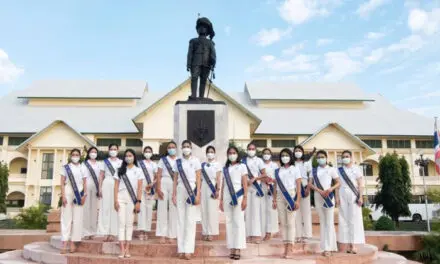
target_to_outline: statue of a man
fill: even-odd
[[[197,20],[196,25],[196,29],[199,36],[190,40],[187,57],[187,71],[190,71],[191,75],[191,95],[189,99],[203,98],[205,93],[206,83],[210,73],[214,69],[216,62],[216,55],[214,43],[212,40],[215,34],[212,24],[207,18],[203,17]],[[197,98],[197,82],[200,77],[199,96]]]

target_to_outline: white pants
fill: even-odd
[[[244,212],[241,208],[241,204],[243,199],[242,195],[238,200],[238,205],[234,207],[230,205],[231,200],[231,196],[229,192],[227,187],[225,185],[223,195],[223,205],[225,218],[226,228],[226,240],[228,249],[246,249],[246,234],[245,227]]]
[[[211,198],[212,192],[208,185],[204,182],[202,182],[201,204],[201,208],[202,218],[201,216],[202,224],[202,235],[219,235],[219,214],[218,210],[219,206],[219,200]]]
[[[88,236],[92,236],[96,235],[97,231],[98,206],[98,201],[96,187],[92,179],[87,179],[87,197],[84,205],[83,206],[83,235],[84,237]]]
[[[356,197],[352,191],[348,188],[340,188],[339,194],[340,198],[340,205],[338,218],[339,222],[338,231],[338,240],[340,243],[359,244],[364,244],[365,242],[364,225],[363,227],[362,208],[355,203]]]
[[[61,208],[61,231],[62,241],[72,241],[76,242],[81,241],[82,235],[82,229],[83,223],[82,219],[83,215],[83,210],[82,206],[73,204],[73,201],[75,196],[74,195],[72,188],[66,185],[65,188],[65,196],[67,203],[65,207],[63,205]]]
[[[246,236],[258,237],[262,237],[262,226],[263,214],[262,205],[261,205],[264,201],[265,197],[258,197],[255,187],[252,184],[248,189],[248,201],[247,206],[245,211],[246,223]]]
[[[197,211],[196,210],[196,206],[189,204],[186,202],[189,196],[188,193],[183,184],[179,184],[177,188],[177,216],[178,220],[177,225],[177,241],[178,253],[194,253],[195,247]],[[194,189],[193,185],[190,187]]]
[[[131,241],[132,239],[133,230],[134,212],[135,207],[131,198],[127,190],[119,191],[118,196],[119,209],[118,214],[118,237],[119,241]]]
[[[334,222],[334,207],[328,208],[323,208],[324,200],[319,193],[315,192],[314,199],[315,203],[315,207],[318,213],[320,222],[320,246],[321,250],[326,251],[337,251],[336,235],[335,231]]]
[[[98,218],[98,235],[105,236],[111,235],[116,237],[118,233],[118,215],[114,207],[114,178],[106,176],[103,181],[102,186],[102,197],[100,201],[100,206]]]
[[[157,213],[157,218],[156,237],[164,237],[173,238],[173,239],[177,237],[177,210],[172,201],[173,183],[171,178],[162,178],[161,187],[162,191],[164,195],[164,200],[158,200]]]
[[[148,195],[144,189],[142,196],[142,200],[140,206],[140,212],[138,216],[137,230],[148,232],[152,231],[151,230],[152,221],[153,207],[155,203],[155,201],[151,195]]]
[[[278,192],[277,197],[277,202],[278,218],[280,222],[281,228],[281,233],[283,241],[286,244],[292,244],[294,243],[295,233],[296,232],[295,227],[295,216],[296,212],[294,211],[289,211],[287,208],[288,204],[283,196],[282,192]],[[295,193],[295,190],[290,190],[289,193],[292,197]]]
[[[277,209],[273,209],[273,199],[274,199],[273,195],[267,195],[269,189],[266,184],[264,184],[265,188],[264,187],[265,192],[265,196],[263,216],[264,220],[264,228],[263,233],[269,233],[274,234],[279,232],[278,213]]]
[[[312,238],[312,227],[311,206],[310,195],[300,200],[300,207],[298,211],[297,209],[296,216],[296,237],[299,238]]]

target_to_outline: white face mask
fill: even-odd
[[[256,155],[256,151],[254,150],[248,150],[247,153],[249,157],[254,157]]]
[[[97,153],[93,152],[89,154],[89,157],[93,160],[95,160],[97,157]]]
[[[295,158],[299,159],[302,158],[303,154],[302,152],[298,151],[294,153],[295,157]]]
[[[132,157],[126,157],[125,160],[126,163],[129,164],[130,164],[134,162],[134,158]]]
[[[152,153],[150,152],[146,152],[145,154],[144,152],[144,156],[146,159],[150,159],[152,157]]]
[[[118,153],[118,151],[113,150],[109,151],[110,158],[111,157],[116,157]]]
[[[207,153],[207,157],[210,161],[211,160],[215,158],[215,153]]]
[[[229,161],[231,162],[235,162],[237,160],[238,156],[237,154],[230,154],[228,157]]]
[[[80,157],[76,156],[72,157],[71,156],[71,161],[74,163],[78,163],[80,159]]]
[[[350,158],[343,158],[342,161],[342,163],[346,165],[350,164],[351,160]]]
[[[269,154],[265,154],[264,156],[263,154],[263,158],[265,161],[269,161],[271,159],[271,155]]]
[[[281,159],[282,163],[285,164],[289,163],[290,161],[290,157],[288,156],[282,156]]]
[[[184,148],[182,149],[183,155],[187,156],[191,154],[191,148]]]
[[[326,165],[327,159],[325,158],[318,158],[317,161],[319,165]]]

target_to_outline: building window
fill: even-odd
[[[296,141],[294,140],[272,140],[272,147],[277,148],[294,148],[296,144]]]
[[[3,136],[0,136],[0,145],[3,145]]]
[[[411,148],[411,145],[410,140],[387,140],[387,147],[390,148]]]
[[[111,144],[118,144],[116,145],[121,146],[121,139],[119,138],[100,138],[98,139],[97,140],[97,145],[100,146],[109,146]]]
[[[416,140],[416,148],[421,149],[429,149],[434,148],[434,141],[432,140]]]
[[[126,146],[129,147],[142,147],[143,145],[143,144],[142,140],[138,139],[134,139],[131,138],[127,139],[126,140]]]
[[[257,139],[259,140],[252,140],[252,143],[255,144],[256,147],[261,148],[266,148],[267,146],[267,140],[263,140]]]
[[[53,179],[53,174],[54,158],[54,154],[52,153],[43,153],[42,168],[42,169],[41,179]]]
[[[370,147],[373,148],[382,148],[382,140],[364,140],[362,141]]]
[[[422,176],[429,176],[429,170],[428,166],[423,166],[425,167],[419,167],[419,175]]]
[[[52,194],[52,187],[40,187],[40,203],[51,206]]]
[[[373,176],[373,165],[371,164],[366,164],[365,167],[365,172],[364,170],[365,176]]]
[[[22,143],[28,139],[28,137],[9,137],[8,145],[9,144],[11,146],[18,146],[22,144]]]
[[[27,174],[27,168],[20,168],[20,174]]]

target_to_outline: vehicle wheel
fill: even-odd
[[[415,222],[421,222],[422,220],[422,216],[419,214],[414,214],[412,218],[412,221]]]

